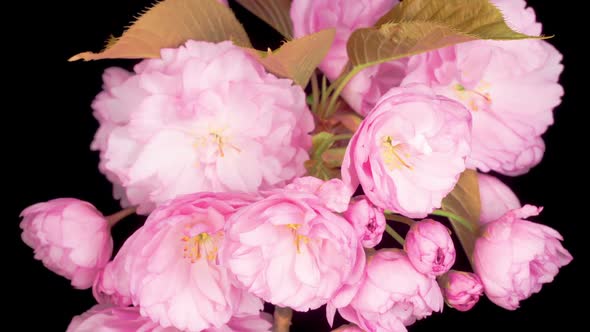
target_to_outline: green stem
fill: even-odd
[[[335,111],[335,106],[340,94],[348,82],[365,67],[361,66],[356,66],[348,73],[344,76],[342,80],[338,82],[338,85],[333,93],[330,98],[331,98],[325,113],[324,116],[327,117],[331,116]]]
[[[430,214],[445,217],[452,219],[458,222],[463,226],[469,230],[469,231],[474,232],[474,230],[472,224],[466,219],[460,216],[450,212],[443,210],[438,209],[440,210],[435,210]]]
[[[287,307],[283,307],[275,306],[274,314],[273,332],[289,332],[293,313],[292,309]]]
[[[415,222],[414,220],[401,215],[395,214],[389,211],[385,211],[384,214],[387,220],[389,220],[398,222],[403,223],[411,227]]]
[[[405,241],[402,236],[393,229],[393,228],[386,224],[386,229],[385,229],[388,234],[396,240],[399,244],[403,246],[405,242]]]
[[[319,102],[318,116],[320,119],[324,119],[324,115],[326,111],[326,103],[328,95],[327,88],[328,90],[327,83],[327,79],[325,75],[322,76],[321,84],[320,103]]]
[[[319,85],[317,77],[317,73],[313,73],[311,81],[312,91],[312,113],[313,111],[316,115],[318,111],[318,107],[320,99],[320,94]]]
[[[137,206],[132,206],[134,207],[129,207],[122,210],[111,215],[105,217],[107,220],[109,225],[112,227],[118,222],[128,216],[136,212]]]

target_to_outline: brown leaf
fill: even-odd
[[[290,15],[291,0],[235,0],[241,5],[268,24],[288,39],[293,39],[293,24]]]
[[[301,38],[286,42],[277,50],[273,52],[262,52],[250,49],[250,53],[258,58],[258,59],[268,71],[278,76],[292,79],[296,83],[304,88],[306,87],[312,75],[329,50],[335,37],[335,29],[327,29],[316,33],[305,36]]]
[[[427,22],[405,22],[401,23],[387,23],[378,28],[366,28],[356,30],[351,36],[348,42],[347,47],[350,60],[353,65],[365,67],[421,53],[466,41],[476,40],[476,37],[465,35],[458,33],[453,29],[439,23]]]
[[[353,32],[347,44],[347,49],[351,62],[358,70],[373,65],[425,52],[463,42],[480,39],[509,40],[543,37],[528,36],[512,30],[505,22],[500,11],[487,0],[404,0],[379,20],[375,27],[360,29]]]
[[[478,39],[523,39],[531,37],[515,31],[514,31],[507,25],[501,11],[488,0],[406,0],[396,6],[378,20],[375,26],[379,26],[389,23],[396,23],[412,21],[421,22],[436,22],[441,23],[462,33],[478,37]]]
[[[445,197],[442,202],[442,209],[464,218],[470,222],[473,232],[468,229],[457,221],[450,219],[452,225],[460,241],[468,256],[473,252],[475,237],[478,231],[481,206],[478,181],[477,176],[477,172],[473,170],[464,170],[452,192]]]
[[[294,40],[285,43],[276,51],[267,53],[255,51],[250,52],[256,56],[268,71],[278,76],[283,77],[290,78],[302,87],[306,87],[314,71],[326,55],[331,46],[335,36],[335,29],[328,29]]]
[[[161,48],[175,48],[190,40],[199,40],[213,42],[219,42],[227,40],[233,41],[237,46],[250,47],[251,45],[245,30],[235,17],[231,9],[215,0],[163,0],[147,10],[118,38],[109,40],[105,49],[98,53],[88,52],[79,53],[70,58],[69,61],[84,60],[94,60],[112,58],[159,58]]]

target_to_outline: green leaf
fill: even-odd
[[[175,48],[190,40],[199,40],[213,42],[218,42],[230,40],[236,45],[249,48],[251,45],[245,30],[228,7],[215,0],[164,0],[147,9],[119,38],[110,38],[105,48],[98,53],[84,52],[74,55],[68,61],[85,60],[94,60],[112,58],[159,58],[161,48]]]
[[[287,39],[293,39],[293,24],[290,15],[291,0],[235,0],[241,5],[268,24],[276,30]]]
[[[346,147],[340,147],[336,148],[332,148],[325,151],[321,154],[321,158],[327,167],[332,168],[336,168],[341,167],[344,156],[346,151]]]
[[[360,29],[353,32],[347,44],[347,49],[351,63],[356,67],[364,68],[373,65],[425,52],[463,42],[481,39],[508,40],[544,37],[529,36],[512,30],[506,23],[500,11],[487,0],[404,0],[379,20],[375,27]]]
[[[328,168],[323,162],[317,160],[311,159],[305,162],[304,164],[307,170],[309,175],[321,179],[325,181],[335,178],[339,177],[339,171],[335,169]]]
[[[473,233],[460,223],[450,218],[451,223],[469,258],[473,251],[475,238],[478,232],[481,206],[478,181],[477,176],[477,172],[473,170],[465,170],[461,175],[453,190],[442,200],[442,209],[457,215],[469,221],[474,231]]]
[[[323,160],[323,156],[331,147],[336,142],[335,135],[327,132],[321,132],[312,136],[312,148],[310,152],[310,159],[304,163],[309,175],[314,176],[323,180],[328,180],[339,176],[339,170],[331,167]]]
[[[284,43],[279,49],[273,52],[262,52],[250,49],[250,53],[256,57],[268,71],[278,76],[292,79],[297,84],[305,88],[317,67],[327,54],[331,46],[335,36],[335,29],[327,29],[310,35]]]
[[[312,159],[320,159],[322,154],[332,146],[335,142],[334,135],[328,132],[321,132],[312,136],[312,147],[310,155]]]

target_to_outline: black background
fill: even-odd
[[[130,68],[132,61],[65,62],[70,56],[81,51],[100,49],[110,33],[118,35],[133,16],[152,1],[146,0],[57,0],[59,1],[15,2],[14,7],[3,11],[5,20],[16,20],[4,33],[3,62],[4,112],[3,128],[4,144],[9,154],[4,163],[8,168],[4,182],[4,193],[8,199],[8,212],[3,219],[9,230],[3,257],[10,259],[2,274],[12,280],[4,284],[4,302],[10,310],[2,316],[19,325],[11,330],[64,331],[72,316],[81,313],[93,305],[92,292],[73,290],[67,280],[53,274],[32,258],[32,250],[21,242],[18,215],[23,208],[37,202],[59,197],[75,197],[92,202],[107,215],[117,211],[118,205],[111,197],[111,186],[97,171],[98,155],[88,149],[97,125],[91,114],[90,103],[101,88],[101,73],[105,68],[115,65]],[[495,306],[485,298],[469,313],[461,313],[449,308],[409,327],[410,331],[510,331],[527,330],[548,331],[555,327],[585,329],[588,293],[582,268],[586,263],[585,247],[587,215],[585,201],[586,163],[581,161],[589,153],[585,114],[589,109],[582,99],[589,88],[582,79],[582,39],[574,27],[583,23],[577,16],[581,11],[575,4],[556,1],[529,0],[529,4],[536,9],[539,20],[544,23],[544,33],[557,36],[550,40],[564,55],[565,70],[560,80],[566,89],[563,103],[555,111],[556,124],[544,135],[548,149],[541,164],[526,175],[516,178],[503,178],[514,190],[523,202],[544,206],[545,210],[537,220],[558,230],[565,238],[564,246],[574,255],[574,261],[562,270],[553,283],[545,286],[542,291],[523,303],[519,310],[510,312]],[[243,21],[257,47],[277,46],[280,40],[275,33],[243,10],[236,8],[238,18]],[[293,331],[329,331],[322,312],[304,314],[296,313]],[[140,218],[130,218],[113,228],[117,246],[142,223]]]

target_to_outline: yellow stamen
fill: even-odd
[[[301,253],[301,242],[305,243],[303,244],[308,244],[309,242],[309,237],[302,235],[297,232],[298,228],[300,228],[301,224],[287,224],[286,226],[291,229],[294,236],[294,243],[296,247],[297,251],[297,253]]]
[[[463,85],[457,83],[454,87],[457,91],[457,97],[461,100],[465,101],[469,100],[468,104],[472,111],[478,111],[479,107],[475,99],[469,99],[468,94],[474,94],[484,99],[486,103],[490,104],[492,102],[490,94],[487,92],[481,92],[478,90],[484,90],[489,89],[490,85],[486,83],[480,83],[476,89],[466,89]]]
[[[393,145],[393,140],[391,136],[386,136],[382,138],[382,157],[386,165],[392,170],[403,167],[405,167],[411,170],[413,169],[411,165],[402,158],[398,152],[402,152],[400,144]],[[407,153],[402,153],[407,159],[411,156]]]
[[[207,259],[211,261],[215,259],[217,255],[218,249],[217,245],[217,241],[219,237],[223,236],[223,232],[219,232],[212,236],[205,232],[204,232],[192,237],[186,236],[181,237],[181,241],[185,243],[183,250],[183,257],[189,259],[193,264],[203,256],[206,256]]]

